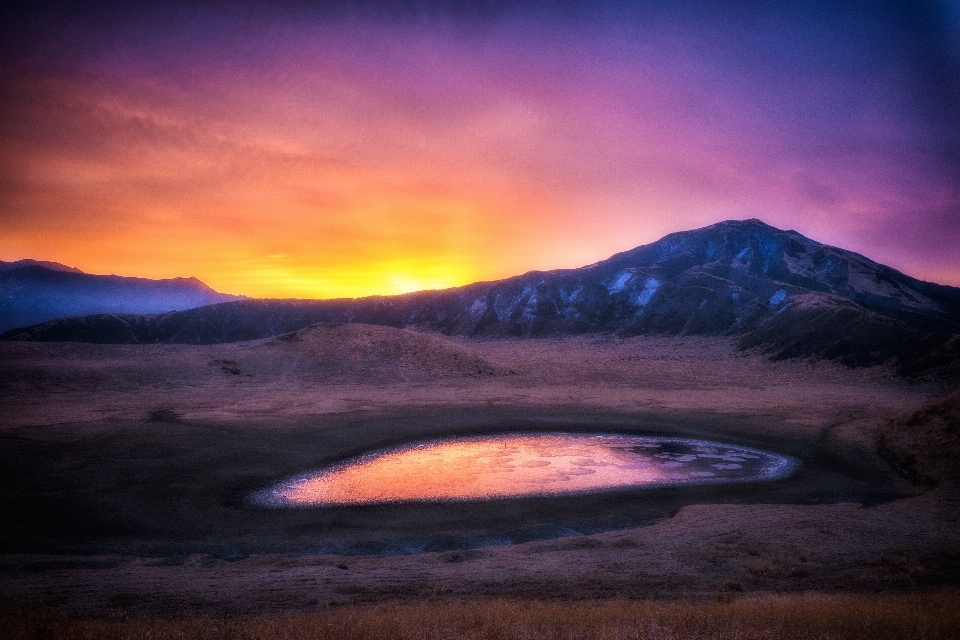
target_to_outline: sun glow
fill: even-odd
[[[402,275],[390,278],[394,293],[399,294],[411,293],[416,291],[451,288],[465,282],[455,282],[453,278],[449,277],[442,277],[431,279],[421,279]]]
[[[285,297],[319,299],[364,297],[374,295],[395,295],[424,290],[450,288],[468,284],[476,279],[476,273],[458,261],[394,260],[386,262],[352,263],[342,266],[323,268],[287,256],[273,255],[251,260],[243,274],[242,291],[265,297]],[[232,273],[226,272],[221,279],[216,277],[209,279],[212,286],[230,290],[241,286],[241,282],[230,282]]]
[[[939,149],[956,145],[957,125],[919,114],[955,113],[955,94],[945,87],[937,110],[903,101],[929,99],[925,75],[890,82],[888,52],[819,39],[820,21],[789,26],[798,49],[753,47],[744,61],[736,53],[751,34],[708,22],[706,35],[682,19],[676,30],[644,20],[617,25],[551,19],[534,29],[519,16],[478,29],[453,14],[433,24],[340,16],[336,9],[306,18],[288,7],[248,20],[215,9],[189,29],[178,11],[89,17],[88,32],[37,16],[35,29],[6,25],[12,38],[0,69],[6,119],[0,137],[0,260],[31,258],[61,262],[88,272],[155,278],[194,276],[219,291],[252,296],[324,298],[386,295],[508,277],[530,271],[580,267],[678,231],[749,216],[848,248],[921,278],[958,284],[955,168]],[[865,77],[861,65],[873,53],[886,60]],[[848,24],[842,31],[861,34],[863,25]],[[926,31],[903,41],[927,41]],[[875,26],[893,23],[878,13]],[[796,62],[798,73],[781,73]]]

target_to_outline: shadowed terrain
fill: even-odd
[[[899,470],[916,482],[928,484],[948,483],[955,486],[960,479],[960,387],[944,398],[929,405],[912,415],[893,420],[881,428],[879,444],[881,453]]]

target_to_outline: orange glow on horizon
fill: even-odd
[[[0,260],[28,258],[56,261],[92,273],[158,278],[194,276],[218,291],[255,297],[337,298],[400,294],[507,277],[533,269],[576,267],[607,256],[597,233],[581,232],[578,247],[569,246],[570,231],[582,221],[562,194],[477,158],[489,144],[501,144],[504,136],[532,138],[544,124],[511,104],[477,117],[494,122],[497,128],[469,127],[462,133],[472,140],[456,144],[429,131],[419,131],[399,113],[395,127],[370,137],[384,125],[372,124],[367,116],[327,105],[329,124],[306,138],[301,130],[316,126],[317,112],[300,112],[293,119],[263,112],[264,105],[240,98],[241,86],[219,87],[237,99],[224,102],[205,98],[182,108],[162,90],[158,96],[136,84],[93,87],[60,78],[25,79],[23,89],[49,118],[50,137],[28,143],[0,139],[17,187],[3,195],[9,213],[0,245]]]
[[[249,21],[211,9],[209,20],[186,29],[180,14],[129,14],[130,22],[93,19],[91,32],[64,37],[44,18],[47,39],[23,41],[23,56],[0,59],[0,88],[7,97],[0,140],[0,260],[50,260],[91,272],[153,278],[196,277],[218,291],[255,297],[337,298],[395,294],[509,277],[529,271],[581,267],[672,233],[726,220],[753,217],[865,255],[919,278],[960,286],[955,247],[958,198],[952,166],[942,165],[935,128],[914,139],[917,122],[903,121],[902,88],[880,80],[861,83],[783,74],[752,76],[725,56],[702,55],[703,38],[665,39],[657,28],[643,33],[562,21],[547,29],[518,28],[526,22],[491,24],[488,29],[372,20],[303,20],[278,8]],[[837,107],[836,118],[809,118]]]

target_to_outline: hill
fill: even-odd
[[[490,361],[474,350],[436,336],[388,327],[359,324],[323,323],[251,344],[245,355],[257,362],[273,362],[300,378],[356,377],[361,376],[368,379],[382,373],[403,378],[411,377],[466,376],[476,377],[508,374],[509,370]]]

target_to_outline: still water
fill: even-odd
[[[785,478],[796,467],[793,459],[755,449],[699,440],[608,434],[600,435],[552,433],[500,435],[427,441],[373,453],[283,482],[254,496],[256,503],[272,506],[329,506],[414,501],[451,501],[573,494],[618,488],[711,483],[750,482]]]

